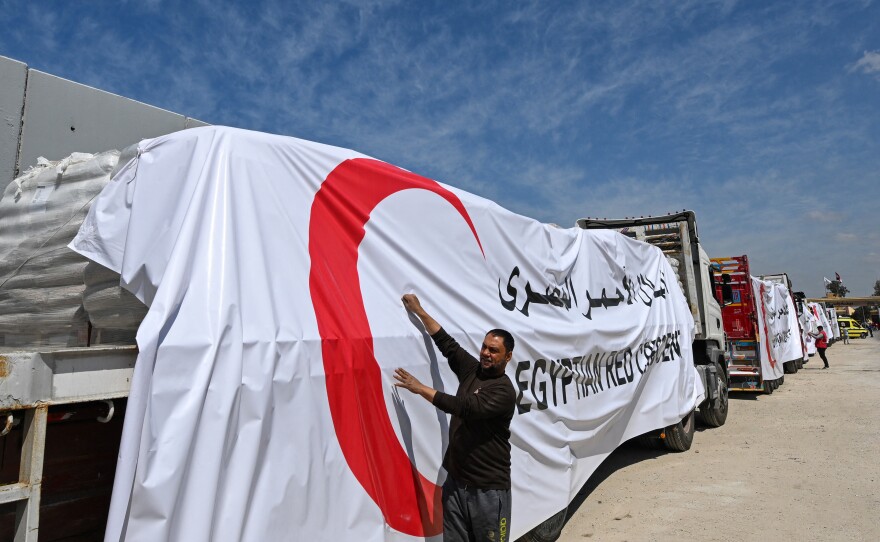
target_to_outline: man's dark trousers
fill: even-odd
[[[511,493],[510,489],[477,489],[455,481],[450,475],[442,487],[444,541],[463,542],[510,542]]]
[[[823,361],[824,363],[824,367],[828,368],[829,364],[825,354],[825,348],[817,348],[818,353],[820,357]]]

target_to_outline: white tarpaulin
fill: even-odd
[[[771,381],[784,375],[783,363],[804,358],[803,350],[794,302],[786,286],[772,281],[766,281],[751,276],[752,293],[755,300],[759,334],[759,346],[763,378]]]
[[[827,330],[829,339],[834,339],[836,340],[841,338],[841,334],[839,324],[837,317],[836,308],[827,308],[826,311],[827,319],[829,323],[830,329]]]
[[[511,540],[566,506],[601,461],[622,442],[646,431],[676,423],[702,399],[703,391],[692,363],[692,318],[674,274],[660,250],[613,232],[555,228],[509,212],[491,202],[351,151],[290,138],[209,126],[141,142],[137,158],[121,169],[94,204],[71,248],[121,274],[123,284],[150,308],[138,332],[139,355],[133,377],[106,540],[344,540],[411,540],[439,535],[442,527],[439,497],[448,418],[423,399],[392,387],[394,367],[403,367],[433,387],[454,393],[458,382],[425,333],[400,304],[401,294],[415,291],[428,311],[466,348],[476,353],[488,328],[510,329],[517,342],[507,372],[519,394],[511,429],[513,497]]]
[[[783,363],[803,359],[804,353],[794,301],[785,285],[752,277],[752,293],[757,302],[755,310],[758,314],[758,330],[761,354],[761,371],[765,376],[765,380],[773,380],[783,375]]]
[[[811,303],[804,303],[804,308],[803,312],[800,316],[803,340],[807,350],[805,360],[810,356],[816,354],[815,339],[811,334],[816,332],[818,328],[821,324],[816,316]]]
[[[817,321],[817,326],[822,325],[827,337],[829,344],[833,337],[831,325],[824,308],[820,303],[809,303],[810,310],[811,310]],[[818,332],[817,328],[816,332]]]

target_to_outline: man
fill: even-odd
[[[495,328],[486,334],[478,360],[466,351],[422,308],[416,294],[406,294],[401,298],[405,308],[418,317],[460,381],[455,396],[438,391],[423,384],[401,367],[395,370],[396,385],[422,396],[441,410],[452,415],[449,431],[449,445],[442,463],[448,474],[442,490],[444,541],[480,541],[507,542],[509,538],[511,505],[510,456],[510,424],[514,411],[516,394],[512,383],[505,373],[505,368],[512,356],[515,341],[509,332]]]
[[[842,333],[843,344],[849,344],[849,328],[844,326],[840,328]]]
[[[827,335],[822,326],[820,325],[817,333],[810,333],[816,339],[815,344],[818,353],[820,357],[823,360],[824,364],[823,370],[829,368],[829,364],[825,354],[825,350],[827,349]]]

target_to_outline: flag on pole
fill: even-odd
[[[823,277],[824,282],[826,286],[826,287],[832,283],[832,281],[825,277]]]
[[[836,279],[838,282],[842,282],[841,278],[839,274],[840,273],[835,272]]]

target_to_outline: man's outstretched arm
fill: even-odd
[[[394,383],[394,385],[408,390],[423,397],[427,400],[432,403],[437,392],[435,389],[423,384],[417,379],[401,367],[395,370],[394,378],[398,381]]]
[[[408,390],[413,393],[420,395],[433,404],[434,397],[437,392],[432,388],[423,384],[404,369],[399,368],[395,370],[394,378],[398,381],[394,385]],[[402,296],[402,303],[407,310],[415,315],[420,319],[428,334],[433,336],[442,328],[422,307],[418,298],[415,294],[406,294]]]
[[[420,319],[426,331],[430,336],[441,353],[449,362],[449,366],[461,380],[463,370],[476,370],[479,361],[461,348],[457,341],[447,334],[436,320],[423,309],[418,298],[415,294],[404,294],[401,299],[405,308]]]
[[[433,335],[439,331],[441,327],[422,307],[418,298],[415,294],[405,294],[402,298],[403,306],[409,311],[415,315],[420,319],[429,335]]]

